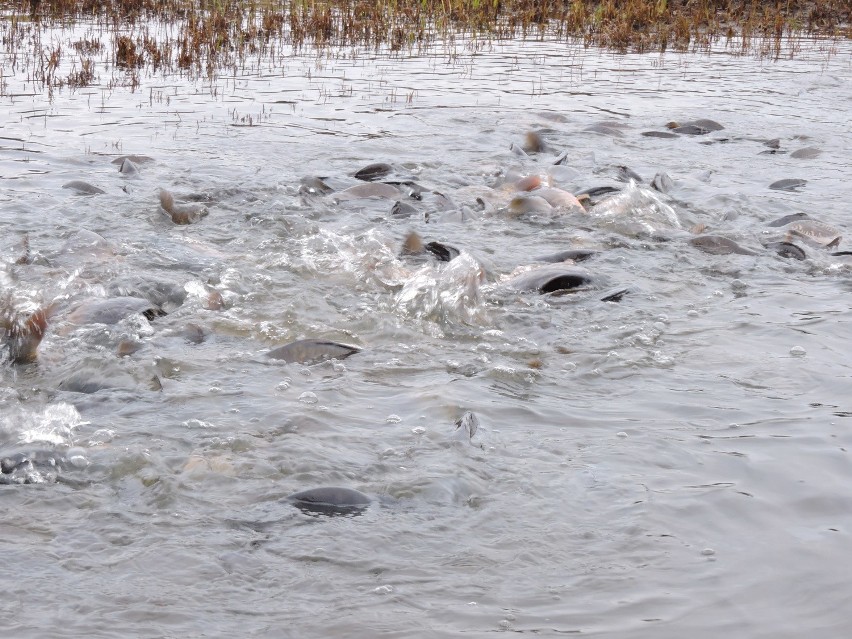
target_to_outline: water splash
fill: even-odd
[[[591,209],[590,216],[599,222],[602,227],[632,237],[655,234],[662,230],[681,229],[682,223],[676,211],[662,200],[654,191],[637,185],[631,180],[629,187],[623,191],[605,199]]]
[[[469,254],[462,252],[460,256],[448,263],[427,264],[422,267],[407,281],[396,297],[395,302],[397,309],[406,315],[421,319],[430,319],[445,325],[465,324],[470,325],[480,325],[487,322],[487,315],[480,286],[484,278],[484,270],[481,264]]]
[[[73,433],[74,429],[85,423],[74,406],[65,402],[46,406],[41,410],[29,410],[23,409],[5,414],[0,418],[0,433],[6,435],[11,439],[17,439],[18,443],[32,443],[36,442],[71,446],[73,442]]]

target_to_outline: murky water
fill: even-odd
[[[442,637],[504,630],[548,636],[573,633],[611,637],[840,637],[848,628],[852,561],[850,293],[849,239],[852,55],[849,45],[776,63],[719,55],[611,56],[548,43],[507,44],[450,63],[444,58],[331,60],[295,56],[273,70],[197,84],[174,77],[146,77],[138,91],[93,87],[48,98],[6,69],[0,140],[3,289],[7,304],[24,314],[57,303],[35,364],[2,367],[0,454],[43,450],[60,464],[36,463],[3,488],[2,552],[9,580],[0,607],[7,632],[19,636],[209,636]],[[517,291],[506,281],[544,255],[577,248],[600,251],[583,264],[593,283],[569,295]],[[539,174],[569,192],[609,185],[622,191],[585,212],[542,209],[518,216],[507,210],[515,189],[501,183]],[[281,500],[292,492],[329,484],[357,488],[377,500],[358,517],[310,516]],[[268,359],[268,350],[299,338],[332,339],[363,348],[346,360],[301,366]],[[78,305],[123,295],[145,297],[168,314],[152,320],[134,312],[114,324],[75,322]],[[390,163],[401,186],[398,198],[349,198],[354,172],[373,162]],[[770,222],[803,212],[837,230],[842,242],[827,249]],[[450,263],[399,256],[410,230],[462,252]],[[195,224],[175,226],[158,204],[160,188],[209,209]],[[755,254],[708,255],[689,242],[701,224]],[[699,118],[716,119],[724,130],[661,139],[641,134]],[[513,151],[531,130],[540,131],[551,150],[526,157]],[[787,239],[805,250],[807,259],[784,258],[763,244]],[[481,428],[467,441],[453,424],[466,410],[477,414]],[[321,177],[335,191],[326,196],[301,187],[304,177]],[[114,158],[137,154],[137,174],[120,173]],[[85,196],[62,186],[78,179],[105,193]],[[647,187],[660,171],[674,182],[667,194]],[[791,191],[768,188],[781,178],[807,181]],[[409,215],[391,215],[396,200],[413,208]],[[625,166],[642,178],[638,185],[622,181]],[[792,157],[802,148],[818,148],[817,157]],[[600,300],[627,288],[619,303]]]

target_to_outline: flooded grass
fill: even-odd
[[[143,73],[178,73],[198,77],[213,77],[222,72],[236,72],[309,49],[320,55],[357,56],[368,52],[396,55],[437,51],[452,56],[507,39],[551,39],[619,52],[706,51],[721,45],[731,53],[776,58],[796,55],[803,41],[852,37],[852,7],[847,0],[768,2],[720,0],[640,0],[591,2],[582,0],[229,0],[22,0],[0,2],[0,35],[4,54],[0,76],[24,69],[36,85],[49,90],[65,86],[76,88],[99,82],[101,70],[111,73],[107,85],[139,86]]]

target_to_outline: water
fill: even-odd
[[[510,43],[458,58],[318,60],[309,54],[285,59],[280,67],[205,82],[151,74],[136,91],[98,86],[48,97],[6,69],[0,141],[3,289],[8,302],[24,314],[55,300],[58,304],[35,365],[2,367],[2,453],[45,449],[75,462],[25,484],[4,486],[3,554],[10,582],[0,602],[6,630],[19,636],[272,636],[478,636],[497,631],[625,637],[838,637],[848,627],[852,533],[848,340],[851,320],[849,263],[801,241],[807,260],[782,259],[761,245],[785,236],[768,222],[802,211],[839,230],[848,249],[852,80],[849,44],[774,63],[725,55],[612,56],[551,43]],[[505,211],[511,193],[490,188],[510,174],[546,174],[569,191],[614,184],[628,193],[585,214],[512,216]],[[372,162],[385,162],[426,189],[410,218],[391,217],[392,200],[343,200],[299,194],[301,177],[322,177],[338,191],[356,183],[351,174]],[[541,256],[571,247],[602,250],[584,265],[598,281],[586,291],[556,297],[507,290],[502,283]],[[358,517],[311,517],[280,500],[290,493],[325,484],[348,486],[375,496],[377,502]],[[68,312],[85,299],[145,295],[169,313],[152,321],[134,314],[115,324],[73,325]],[[266,351],[295,339],[311,337],[353,343],[364,350],[345,360],[306,366],[267,360]],[[399,258],[400,245],[410,229],[463,251],[449,264]],[[159,188],[208,205],[209,215],[194,225],[176,227],[159,208]],[[758,254],[709,256],[687,243],[698,223]],[[716,119],[725,129],[705,136],[658,139],[639,134],[696,118]],[[663,170],[675,183],[668,196],[616,180],[623,164],[647,181]],[[524,158],[509,150],[540,128],[553,151]],[[136,178],[124,177],[110,160],[125,154],[149,155]],[[466,410],[480,419],[472,440],[454,428]],[[82,179],[106,192],[84,197],[61,186]],[[808,181],[798,191],[770,191],[769,184],[789,177]],[[806,146],[821,149],[817,158],[796,159],[789,153]],[[620,303],[600,302],[604,294],[630,289]],[[27,235],[30,263],[16,264]],[[586,130],[603,122],[621,136]],[[557,170],[551,164],[563,150],[569,161]]]

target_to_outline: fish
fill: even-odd
[[[288,363],[315,364],[330,359],[344,359],[361,351],[359,347],[327,340],[304,339],[292,342],[269,351],[266,355],[272,359],[282,360]]]
[[[769,188],[773,190],[795,191],[803,187],[807,184],[807,180],[795,178],[785,179],[778,180],[770,184]]]
[[[783,228],[789,235],[797,237],[817,246],[827,248],[834,248],[840,245],[842,238],[839,230],[829,225],[814,219],[803,219],[786,224]]]
[[[177,204],[172,194],[168,191],[164,189],[160,189],[159,196],[160,206],[170,217],[175,224],[182,225],[193,224],[209,214],[207,207],[199,203],[181,204]]]
[[[56,308],[55,303],[36,310],[24,320],[8,310],[0,314],[0,336],[7,349],[8,360],[14,364],[29,364],[35,362],[37,355],[37,350],[46,332],[48,323]]]
[[[394,170],[389,164],[383,163],[374,163],[368,165],[356,172],[353,176],[357,179],[364,181],[371,182],[378,180],[387,176]]]
[[[401,193],[399,189],[392,185],[379,182],[370,182],[350,187],[336,194],[335,199],[339,201],[368,198],[377,198],[393,200],[398,200]]]
[[[801,159],[813,159],[821,155],[822,151],[815,147],[803,147],[805,148],[798,149],[790,154],[790,158]]]
[[[579,262],[587,260],[599,254],[600,251],[589,249],[569,249],[537,258],[537,261],[552,263],[564,262],[570,260],[573,262]]]
[[[542,213],[540,214],[552,213],[554,208],[545,198],[536,195],[528,194],[516,196],[510,200],[508,207],[508,212],[514,215],[519,216],[529,214]]]
[[[503,287],[522,292],[538,292],[542,294],[575,290],[589,285],[594,281],[591,275],[587,270],[560,265],[539,267],[525,272],[511,278],[504,283]]]
[[[120,165],[119,172],[126,177],[138,177],[139,173],[139,170],[132,160],[125,158]]]
[[[530,131],[525,134],[525,141],[523,149],[526,153],[539,153],[548,151],[550,148],[540,132]]]
[[[135,297],[122,296],[105,299],[96,299],[87,301],[80,304],[67,316],[67,320],[74,325],[82,325],[98,323],[110,325],[115,324],[127,317],[138,313],[143,315],[150,320],[166,314],[147,299]]]
[[[373,500],[365,494],[351,488],[339,487],[318,487],[294,493],[286,497],[285,501],[309,514],[318,514],[331,516],[342,515],[354,515],[359,514],[369,507]]]
[[[71,189],[81,195],[91,195],[104,194],[105,191],[84,181],[74,180],[63,185],[62,188],[67,189]]]
[[[763,245],[768,249],[773,250],[779,256],[785,258],[792,258],[798,260],[806,260],[806,255],[805,251],[793,243],[781,241],[782,242],[773,242]]]
[[[724,237],[715,235],[702,235],[689,240],[689,243],[704,252],[713,255],[727,255],[731,254],[756,255],[754,251],[742,247],[734,241]]]

